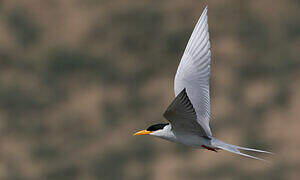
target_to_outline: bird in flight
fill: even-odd
[[[179,143],[196,148],[209,150],[217,152],[219,149],[224,150],[254,159],[265,161],[264,159],[252,156],[241,152],[241,150],[272,154],[271,152],[232,145],[224,142],[213,137],[209,126],[210,116],[210,102],[209,87],[211,56],[207,13],[208,9],[206,7],[197,23],[189,40],[177,70],[174,83],[175,98],[164,113],[163,116],[170,122],[168,123],[156,124],[149,127],[145,130],[139,131],[133,135],[151,135],[173,142]]]

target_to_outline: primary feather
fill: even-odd
[[[207,15],[207,6],[197,23],[193,32],[189,40],[181,60],[175,76],[174,89],[176,97],[185,87],[188,96],[195,110],[197,115],[197,119],[198,123],[202,126],[205,132],[204,136],[212,136],[212,134],[209,126],[210,114],[210,103],[209,88],[210,68],[210,64],[211,58],[209,37]]]

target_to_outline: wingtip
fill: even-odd
[[[200,17],[200,20],[202,16],[207,16],[208,8],[208,6],[206,5]]]
[[[208,5],[206,5],[204,9],[205,14],[208,10]]]

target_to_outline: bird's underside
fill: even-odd
[[[256,152],[272,154],[272,153],[265,151],[254,149],[237,146],[229,144],[214,138],[213,136],[207,136],[201,125],[197,123],[197,117],[195,111],[191,102],[186,92],[186,89],[183,89],[176,97],[166,110],[164,116],[171,124],[172,129],[171,130],[173,133],[177,142],[193,147],[198,148],[203,148],[212,151],[217,152],[218,149],[221,149],[252,158],[260,160],[265,161],[265,160],[252,156],[240,152],[240,150],[252,151]]]

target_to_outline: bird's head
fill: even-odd
[[[139,135],[150,135],[157,136],[161,137],[159,136],[164,136],[170,129],[169,123],[160,123],[162,124],[158,124],[152,125],[145,130],[140,131],[135,133],[134,136]]]

